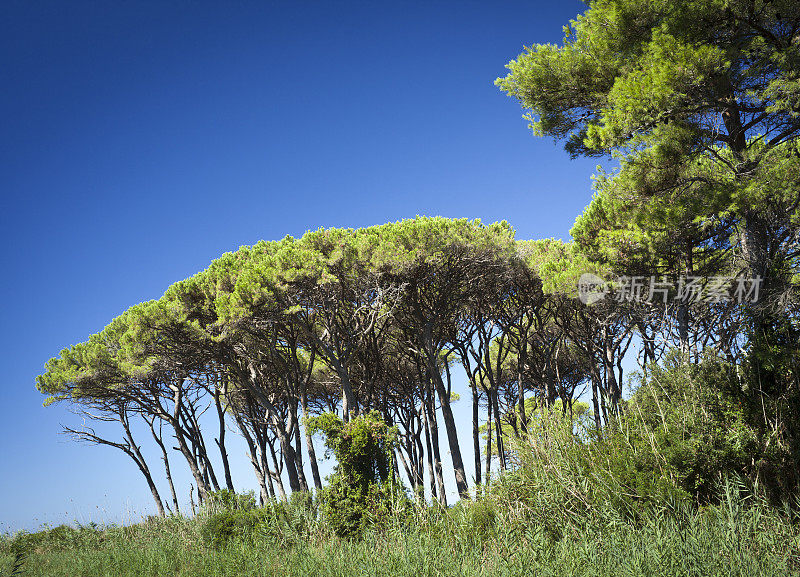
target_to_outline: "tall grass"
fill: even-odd
[[[575,436],[571,424],[556,416],[536,421],[529,436],[514,449],[515,469],[498,479],[480,499],[459,503],[449,509],[411,504],[371,527],[360,540],[336,538],[312,500],[300,494],[287,503],[270,503],[266,508],[254,508],[248,499],[219,498],[194,519],[179,517],[153,518],[132,527],[59,527],[33,534],[22,534],[0,541],[0,576],[10,572],[16,551],[24,550],[28,556],[22,574],[48,576],[325,576],[407,576],[431,575],[498,576],[514,575],[571,576],[775,576],[800,574],[800,526],[795,507],[775,507],[746,483],[731,480],[720,483],[713,504],[698,506],[659,466],[657,446],[651,454],[631,456],[630,450],[645,451],[622,430],[591,440]],[[640,467],[652,463],[649,477]]]
[[[586,523],[563,526],[519,521],[519,511],[497,511],[496,504],[485,500],[459,505],[447,511],[418,511],[413,523],[405,521],[378,528],[357,542],[313,535],[300,542],[279,547],[271,536],[239,537],[216,549],[204,544],[197,521],[179,518],[152,520],[130,528],[111,527],[101,531],[102,540],[75,535],[74,545],[42,537],[30,551],[23,575],[77,576],[321,575],[329,576],[362,575],[572,575],[769,576],[798,574],[799,534],[791,519],[763,503],[741,497],[735,487],[729,487],[720,504],[700,510],[680,507],[673,511],[652,509],[633,523],[613,515],[594,514]],[[12,556],[6,547],[2,557],[3,567],[10,567]]]

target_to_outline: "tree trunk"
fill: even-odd
[[[235,492],[231,474],[227,451],[225,445],[225,437],[226,433],[225,420],[225,412],[222,407],[220,399],[220,391],[215,388],[214,396],[214,400],[217,412],[219,424],[219,437],[215,440],[220,452],[223,465],[226,486],[231,492]]]
[[[498,398],[498,392],[493,389],[490,394],[489,397],[494,407],[496,436],[496,441],[499,463],[500,463],[501,471],[506,471],[506,457],[504,447],[504,441],[502,431],[502,421],[500,417],[500,412]]]
[[[308,429],[304,424],[305,439],[315,488],[319,490],[322,486],[315,449],[313,443],[313,438]],[[304,419],[309,419],[305,386],[301,394],[301,402]]]
[[[431,494],[432,503],[438,501],[438,496],[436,476],[436,470],[434,464],[434,453],[431,429],[427,415],[426,400],[422,400],[422,415],[426,447],[426,453],[428,464],[429,481]]]
[[[259,461],[259,450],[253,437],[239,417],[235,418],[240,431],[246,442],[248,447],[248,455],[259,485],[260,497],[260,503],[262,507],[269,498],[269,494],[266,482],[266,474],[262,466],[263,460]]]
[[[268,443],[269,450],[275,469],[275,473],[267,469],[267,472],[274,481],[280,495],[283,500],[286,500],[286,494],[282,479],[280,475],[281,468],[278,461],[274,448],[271,443]]]
[[[431,393],[429,396],[429,403],[427,406],[428,415],[427,416],[430,429],[434,461],[433,460],[439,501],[443,506],[447,506],[447,500],[443,477],[443,465],[440,452],[438,424],[435,408],[435,400]]]
[[[184,457],[192,475],[197,485],[198,497],[200,501],[204,500],[210,489],[205,480],[192,451],[188,446],[185,439],[180,431],[180,427],[171,422],[175,433],[175,437],[178,443],[178,449]]]
[[[489,486],[491,478],[491,464],[493,424],[493,405],[490,400],[487,399],[487,440],[485,460],[486,478],[486,487]],[[489,395],[488,390],[486,395]]]
[[[180,513],[178,500],[173,480],[167,451],[162,439],[160,430],[157,434],[154,428],[154,418],[148,421],[153,437],[154,438],[162,453],[162,460],[164,464],[166,477],[170,491],[173,505],[173,511],[176,515]]]
[[[440,374],[434,363],[431,363],[429,358],[429,364],[428,368],[437,392],[441,405],[443,418],[446,430],[458,495],[462,498],[468,498],[468,486],[464,467],[457,433],[457,429],[450,405],[450,399]]]
[[[120,409],[120,421],[124,429],[129,448],[126,452],[133,458],[141,472],[145,478],[157,507],[158,512],[161,517],[166,517],[166,514],[161,497],[155,484],[148,466],[138,447],[134,442],[126,414],[124,409]]]
[[[295,456],[298,473],[298,478],[301,487],[301,491],[308,492],[309,488],[305,475],[304,470],[302,447],[299,424],[295,416],[293,425],[295,442]],[[295,405],[292,410],[295,414],[297,409]]]
[[[479,399],[477,386],[474,381],[471,382],[472,400],[472,424],[475,478],[476,487],[480,487],[482,480],[481,459],[479,427]]]
[[[525,411],[524,378],[524,371],[527,360],[527,337],[528,329],[525,332],[520,334],[520,343],[517,362],[518,410],[519,421],[520,425],[520,431],[523,435],[527,430],[527,416]]]

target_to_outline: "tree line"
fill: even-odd
[[[219,488],[235,489],[225,446],[229,426],[244,437],[263,500],[322,486],[314,445],[303,420],[331,411],[345,419],[374,410],[399,431],[392,466],[414,492],[446,504],[443,467],[451,468],[460,496],[489,481],[493,466],[507,468],[507,438],[527,434],[535,405],[569,411],[586,390],[595,428],[601,431],[623,407],[624,358],[635,350],[644,371],[674,350],[691,363],[711,352],[737,368],[740,388],[756,391],[765,407],[763,424],[796,450],[800,445],[795,416],[799,413],[797,261],[800,254],[800,153],[800,8],[792,1],[597,0],[567,28],[562,46],[535,45],[520,55],[497,85],[522,103],[534,133],[565,140],[570,155],[616,156],[620,168],[597,175],[593,199],[571,231],[574,242],[516,239],[510,224],[423,217],[361,229],[323,229],[238,249],[212,262],[208,269],[169,288],[162,298],[131,307],[98,334],[51,359],[36,384],[51,402],[68,402],[90,420],[120,423],[120,438],[103,438],[91,428],[67,429],[75,438],[116,447],[131,457],[145,478],[161,513],[166,509],[152,471],[133,436],[132,420],[143,420],[160,450],[170,495],[166,506],[177,512],[178,499],[170,468],[172,438],[191,472],[200,499]],[[472,407],[473,479],[468,479],[452,408],[454,370],[466,372]],[[718,278],[758,282],[758,298],[739,299],[713,285]],[[576,290],[583,272],[602,278],[605,297],[589,303]],[[210,410],[219,424],[212,433],[200,430],[201,415]],[[697,293],[688,293],[686,279],[697,279]],[[641,279],[640,293],[629,290],[631,279]]]

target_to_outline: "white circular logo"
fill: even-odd
[[[584,273],[579,277],[578,286],[579,298],[582,303],[590,305],[600,300],[604,299],[609,290],[604,280],[596,275],[589,273]]]

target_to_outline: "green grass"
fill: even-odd
[[[410,519],[392,521],[360,540],[341,540],[318,528],[293,545],[268,532],[237,537],[221,545],[208,544],[201,534],[204,519],[171,518],[150,519],[136,526],[96,528],[59,528],[2,539],[0,562],[4,577],[10,571],[15,551],[24,548],[28,554],[21,575],[58,577],[75,576],[302,576],[537,575],[607,576],[611,575],[718,576],[800,575],[800,533],[791,516],[760,501],[739,496],[738,491],[728,490],[718,505],[699,509],[681,505],[674,509],[651,507],[632,520],[610,511],[588,512],[581,523],[551,524],[534,521],[510,506],[506,493],[443,511],[418,508]]]
[[[23,554],[22,575],[55,577],[202,576],[492,576],[607,576],[743,577],[800,575],[800,505],[777,507],[769,503],[759,490],[737,480],[719,484],[715,498],[702,507],[658,468],[665,460],[657,455],[641,460],[624,436],[614,435],[588,443],[576,439],[569,424],[544,422],[531,437],[515,449],[515,469],[498,479],[480,499],[460,503],[447,510],[407,503],[375,522],[360,539],[339,539],[321,516],[322,509],[301,494],[284,503],[272,503],[265,509],[252,509],[251,499],[226,497],[206,507],[196,518],[153,518],[128,527],[62,526],[29,534],[0,537],[0,576],[6,577]],[[658,466],[647,468],[636,463],[652,463]]]

